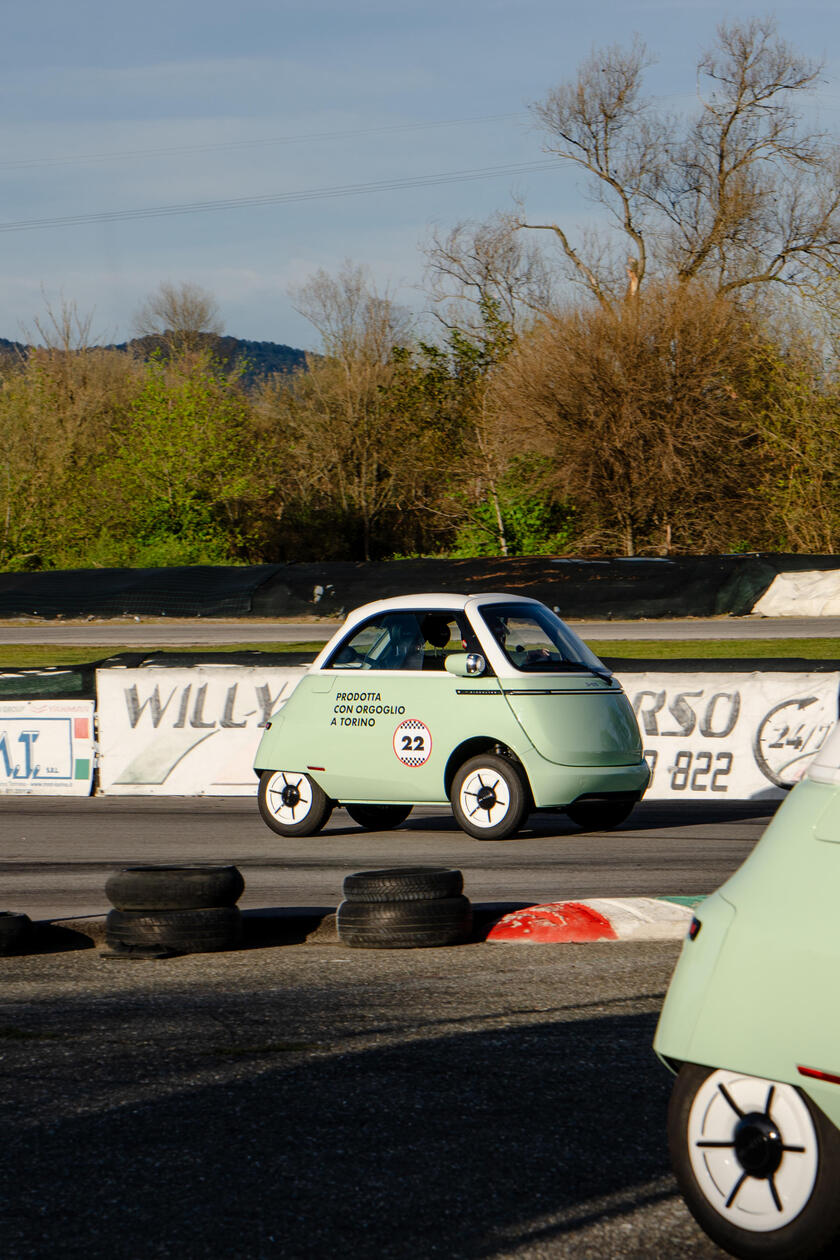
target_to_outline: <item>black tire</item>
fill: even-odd
[[[529,802],[529,791],[522,772],[515,762],[498,754],[487,753],[472,758],[459,768],[453,781],[450,797],[454,816],[459,826],[468,834],[481,840],[504,840],[517,831],[527,815]]]
[[[840,1229],[840,1197],[836,1194],[840,1173],[840,1133],[802,1091],[788,1085],[686,1064],[677,1077],[668,1110],[668,1138],[674,1172],[689,1210],[706,1233],[731,1255],[748,1260],[811,1260],[823,1256],[836,1256]],[[770,1118],[778,1138],[769,1137],[758,1126]],[[749,1173],[747,1167],[756,1158],[770,1162]],[[743,1102],[748,1087],[759,1100],[758,1105]],[[783,1211],[785,1224],[773,1229],[773,1220]],[[794,1180],[778,1190],[777,1183],[787,1176]],[[740,1154],[734,1145],[736,1135],[741,1143]],[[727,1148],[731,1128],[732,1148]]]
[[[459,896],[450,898],[382,903],[370,903],[346,900],[339,905],[337,915],[337,930],[340,941],[346,945],[364,948],[418,948],[448,946],[462,943],[469,939],[472,928],[472,909],[467,897]]]
[[[346,804],[344,807],[352,819],[364,828],[372,830],[389,830],[398,827],[410,814],[413,807],[409,805],[367,804]]]
[[[179,954],[211,952],[236,948],[242,941],[242,924],[240,910],[235,907],[215,907],[192,910],[128,911],[114,909],[107,915],[105,933],[106,944],[116,950],[138,948],[142,950],[153,947]]]
[[[275,833],[285,836],[304,836],[314,834],[321,830],[332,812],[333,803],[314,780],[303,772],[263,770],[261,774],[258,795],[259,810],[264,821]]]
[[[580,827],[588,831],[606,831],[614,829],[628,818],[637,802],[620,799],[616,801],[581,801],[572,803],[566,810],[568,817]]]
[[[116,909],[126,911],[153,910],[184,910],[234,906],[244,890],[244,880],[237,867],[230,865],[209,865],[161,865],[124,868],[108,877],[105,886],[106,895]]]
[[[31,928],[31,921],[26,914],[6,911],[1,911],[0,916],[0,955],[8,955],[20,952],[25,947]]]
[[[453,868],[415,866],[362,872],[349,875],[344,879],[343,892],[345,900],[366,903],[399,902],[425,900],[435,900],[458,897],[463,891],[463,877],[461,871]]]

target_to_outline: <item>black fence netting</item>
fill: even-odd
[[[840,569],[840,556],[742,554],[734,555],[667,558],[619,558],[596,560],[537,557],[449,560],[427,559],[353,564],[349,562],[279,566],[255,593],[253,613],[265,616],[287,616],[305,612],[335,615],[382,597],[425,592],[504,592],[539,598],[567,618],[627,619],[748,614],[779,572]]]
[[[254,592],[281,566],[263,565],[259,566],[190,566],[156,569],[107,569],[1,573],[0,578],[0,617],[19,617],[68,618],[136,616],[215,617],[239,617],[251,615]]]
[[[372,600],[403,594],[505,592],[538,598],[568,618],[628,619],[748,614],[779,572],[840,569],[840,556],[742,554],[717,556],[588,560],[545,557],[521,557],[453,560],[425,559],[361,563],[342,562],[247,566],[202,566],[161,569],[82,570],[0,574],[0,617],[68,618],[138,616],[199,617],[292,617],[304,615],[338,616]]]

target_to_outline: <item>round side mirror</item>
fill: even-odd
[[[461,653],[453,653],[446,657],[445,668],[449,673],[457,677],[464,677],[480,675],[486,670],[486,661],[480,653]]]

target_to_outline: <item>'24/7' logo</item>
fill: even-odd
[[[807,764],[822,746],[834,722],[817,696],[807,696],[785,700],[770,709],[757,728],[753,749],[755,760],[762,773],[777,786],[790,787],[800,779]]]

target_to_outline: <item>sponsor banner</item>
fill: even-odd
[[[97,671],[96,680],[100,746],[99,789],[103,794],[142,795],[256,795],[257,781],[253,769],[254,756],[266,723],[283,705],[305,671],[305,667],[255,667],[204,665],[184,668],[105,669]]]
[[[0,794],[90,795],[92,787],[94,760],[94,705],[92,701],[34,700],[30,701],[0,701]]]
[[[837,720],[840,673],[622,674],[620,679],[636,714],[653,779],[644,799],[722,800],[779,799],[800,778]]]
[[[624,673],[619,677],[637,716],[652,780],[645,799],[721,800],[780,799],[801,776],[837,719],[840,673]],[[305,667],[203,666],[181,668],[108,669],[97,672],[99,739],[99,791],[112,795],[254,795],[257,788],[252,762],[265,724],[283,705],[305,671]],[[0,783],[33,777],[32,739],[16,727],[0,747]],[[90,720],[93,705],[88,702],[4,702],[0,711],[54,706],[63,713],[82,707]],[[418,727],[402,734],[397,756],[421,756],[418,742],[425,733]],[[12,790],[45,790],[42,758],[37,789],[13,786]],[[410,736],[412,748],[402,752]]]

